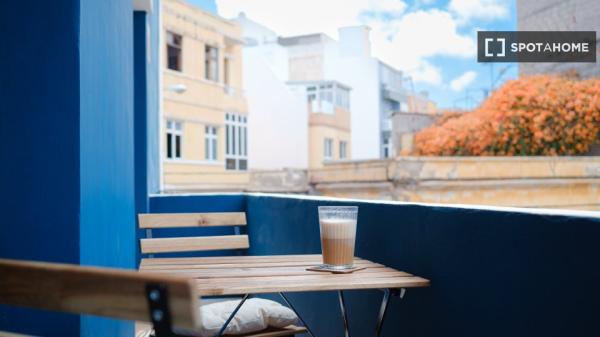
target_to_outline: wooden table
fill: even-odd
[[[272,256],[249,256],[162,258],[142,259],[140,270],[146,272],[184,276],[195,280],[199,294],[203,296],[236,295],[244,296],[238,307],[232,314],[230,320],[250,294],[279,293],[291,308],[298,314],[284,293],[306,291],[338,291],[339,299],[346,333],[348,337],[348,328],[343,290],[364,289],[382,289],[384,293],[375,334],[378,336],[382,325],[390,298],[394,295],[402,296],[406,288],[425,287],[429,285],[429,281],[420,277],[360,258],[355,258],[355,265],[366,268],[349,274],[334,274],[326,272],[307,271],[306,268],[320,264],[322,260],[321,255],[274,255]],[[299,319],[306,325],[299,314]],[[313,335],[309,328],[309,334]]]

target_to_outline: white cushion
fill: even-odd
[[[264,299],[256,298],[252,298],[247,300],[236,314],[225,330],[225,334],[244,334],[263,330],[269,327],[281,328],[297,323],[297,317],[292,310],[276,302]],[[217,334],[225,322],[238,305],[240,301],[240,299],[214,302],[208,303],[201,304],[199,312],[201,329],[199,334],[203,337],[211,337]]]

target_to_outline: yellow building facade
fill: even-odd
[[[439,113],[436,103],[427,97],[427,95],[419,94],[407,94],[407,111],[405,112],[435,115]]]
[[[308,162],[309,168],[321,168],[327,161],[347,160],[351,158],[351,124],[349,104],[350,88],[334,81],[307,81],[305,82],[289,82],[290,87],[300,86],[302,92],[306,92],[309,127],[308,125],[309,158]]]
[[[206,12],[193,6],[182,0],[166,0],[162,2],[163,19],[161,52],[164,57],[162,63],[163,114],[161,124],[161,146],[163,161],[162,165],[165,190],[172,186],[193,186],[211,184],[217,180],[221,183],[244,183],[247,179],[246,171],[248,166],[247,149],[247,107],[242,88],[242,50],[241,29],[237,24]]]

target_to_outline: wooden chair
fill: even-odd
[[[234,235],[192,237],[162,238],[149,238],[141,239],[140,245],[142,254],[185,252],[242,249],[249,249],[249,241],[247,235],[234,234]],[[170,228],[201,227],[235,226],[235,232],[239,234],[239,226],[246,226],[246,218],[245,213],[241,212],[230,213],[173,213],[151,214],[138,214],[139,228],[151,230]],[[142,259],[143,264],[146,259]]]
[[[102,316],[127,320],[152,322],[158,336],[181,336],[191,334],[198,330],[198,297],[191,281],[186,279],[162,276],[139,272],[104,268],[84,267],[75,265],[34,262],[0,259],[0,304],[26,307],[54,311]]]
[[[119,269],[85,267],[76,265],[0,259],[0,304],[79,314],[85,314],[152,323],[157,337],[171,337],[194,336],[199,327],[198,304],[199,298],[191,281],[187,279]],[[238,337],[272,337],[283,336],[281,329],[269,329],[260,333],[244,335]],[[26,336],[21,334],[0,331],[0,336]],[[303,331],[300,327],[297,334]]]
[[[147,254],[174,253],[206,251],[249,249],[249,235],[240,234],[240,227],[247,225],[245,212],[227,212],[225,213],[170,213],[138,214],[139,228],[147,230],[148,237],[140,240],[141,254]],[[153,238],[152,231],[153,229],[204,227],[221,227],[223,226],[234,227],[234,234],[230,235],[212,236]],[[291,326],[285,328],[268,330],[253,334],[243,335],[247,337],[265,337],[290,336],[307,332],[305,327]],[[141,267],[154,258],[154,254],[149,257],[141,259]]]

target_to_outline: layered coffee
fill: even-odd
[[[356,219],[320,219],[321,238],[323,261],[324,265],[346,267],[352,266],[354,257],[356,229]]]

